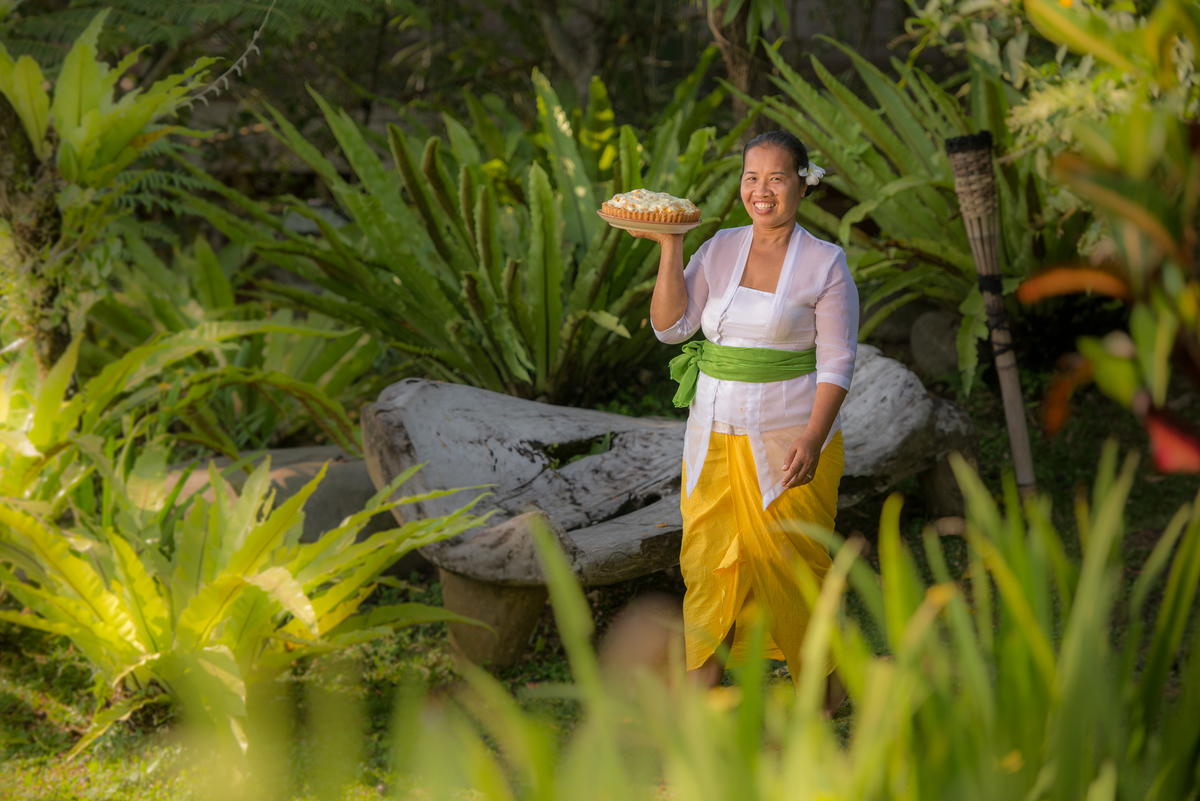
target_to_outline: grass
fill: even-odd
[[[173,737],[169,710],[152,708],[111,731],[84,757],[70,763],[61,756],[87,724],[91,707],[91,675],[85,660],[61,639],[0,622],[0,797],[14,801],[96,799],[103,801],[190,799],[196,791],[182,760],[183,746]],[[367,744],[353,796],[378,797],[377,789],[400,781],[390,769],[390,724],[405,687],[416,687],[450,698],[460,685],[446,642],[444,625],[414,626],[354,650],[342,660],[326,659],[298,667],[280,693],[304,715],[313,690],[353,700],[365,712]],[[1079,486],[1089,487],[1104,440],[1116,436],[1124,451],[1146,451],[1146,436],[1132,417],[1092,388],[1078,394],[1075,414],[1058,436],[1048,440],[1034,424],[1031,433],[1039,489],[1053,497],[1053,519],[1068,549],[1079,555],[1072,501]],[[539,687],[571,682],[570,672],[549,606],[530,637],[530,651],[516,664],[495,673],[526,710],[548,721],[566,737],[580,720],[577,702],[545,695]],[[1180,505],[1193,499],[1199,482],[1195,476],[1163,476],[1144,461],[1127,509],[1128,530],[1124,547],[1127,592],[1163,528]],[[957,398],[967,407],[978,429],[980,473],[986,484],[998,492],[1007,460],[1008,440],[999,395],[984,382],[967,398]],[[677,568],[587,592],[599,638],[617,613],[641,593],[656,592],[682,597],[684,586]],[[413,574],[408,581],[378,589],[376,603],[441,603],[441,586],[428,575]],[[925,569],[919,533],[930,517],[913,478],[896,488],[907,496],[902,529],[917,563]],[[607,407],[612,411],[640,414],[678,414],[661,400],[666,388],[652,381],[626,392]],[[882,497],[839,512],[838,527],[843,534],[860,533],[871,543],[876,540]],[[1200,398],[1182,385],[1172,388],[1174,410],[1195,423],[1200,416]],[[960,576],[968,561],[965,542],[950,537],[943,541],[951,571]],[[1023,375],[1031,413],[1048,380],[1048,373]],[[296,741],[289,757],[299,769],[320,742]],[[853,719],[845,715],[834,724],[845,736]],[[1117,620],[1113,636],[1122,637],[1125,624]],[[304,784],[294,786],[295,798],[305,796]],[[934,390],[952,394],[950,385],[935,385]],[[865,557],[879,568],[873,548]],[[1157,601],[1151,596],[1149,614],[1156,613]],[[853,596],[847,609],[858,617]]]

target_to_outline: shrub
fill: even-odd
[[[856,204],[839,217],[810,202],[800,205],[802,222],[837,239],[846,248],[855,278],[864,290],[864,308],[873,312],[860,325],[860,337],[866,338],[887,316],[906,304],[922,298],[963,313],[958,339],[959,366],[965,391],[970,391],[978,364],[977,343],[988,336],[983,299],[976,281],[975,265],[959,211],[952,171],[943,146],[946,139],[989,128],[1004,156],[996,167],[1001,223],[1001,254],[1006,293],[1014,290],[1019,280],[1043,266],[1072,258],[1087,215],[1057,217],[1046,205],[1053,187],[1036,171],[1033,155],[1014,152],[1013,137],[1006,123],[1008,103],[1002,84],[972,62],[969,94],[975,107],[971,112],[921,69],[893,60],[897,78],[890,77],[850,48],[833,41],[847,55],[878,107],[869,106],[812,56],[812,66],[822,87],[812,85],[768,49],[780,75],[771,78],[786,96],[766,98],[765,114],[802,138],[830,170],[825,182]],[[879,234],[869,236],[861,225],[865,220],[876,224]]]
[[[140,156],[179,128],[160,123],[188,102],[215,59],[200,59],[185,72],[164,78],[146,90],[132,89],[114,100],[119,79],[140,59],[140,48],[111,68],[97,54],[98,40],[109,10],[97,13],[66,55],[51,94],[39,64],[26,54],[14,61],[0,43],[0,142],[6,153],[0,176],[0,321],[12,324],[21,336],[31,338],[43,373],[57,363],[71,341],[70,322],[104,286],[110,265],[121,244],[116,222],[129,214],[146,174],[128,168]]]
[[[94,667],[97,706],[91,727],[71,751],[78,754],[112,725],[146,704],[171,698],[214,725],[218,738],[243,748],[246,688],[275,679],[299,658],[338,650],[379,637],[397,627],[439,620],[464,620],[442,609],[412,603],[358,610],[381,573],[411,549],[456,534],[482,522],[464,509],[446,516],[411,522],[356,543],[356,535],[375,514],[454,491],[389,500],[416,469],[407,471],[373,497],[363,510],[311,543],[300,543],[304,504],[324,476],[325,469],[289,499],[275,508],[268,457],[249,477],[240,496],[236,496],[213,465],[208,466],[212,504],[196,494],[176,504],[184,480],[171,487],[164,474],[165,449],[151,446],[133,458],[129,469],[97,452],[91,457],[105,478],[100,503],[73,505],[76,527],[68,532],[34,511],[20,498],[0,495],[0,564],[0,583],[27,608],[22,614],[0,610],[0,619],[68,637]]]
[[[319,294],[267,281],[261,285],[267,293],[355,326],[413,359],[414,367],[442,379],[560,403],[578,403],[612,391],[656,352],[646,319],[658,258],[653,245],[608,227],[595,215],[605,195],[644,186],[690,197],[703,209],[705,223],[686,236],[688,255],[718,228],[735,223],[740,156],[729,154],[744,125],[718,141],[706,121],[725,96],[721,90],[697,99],[699,84],[716,51],[710,50],[642,141],[629,125],[616,130],[605,86],[594,78],[586,110],[565,108],[540,72],[532,77],[538,95],[539,131],[528,135],[493,101],[488,106],[468,94],[470,126],[444,114],[450,153],[436,136],[421,144],[391,125],[386,142],[395,164],[387,167],[353,119],[315,95],[359,183],[351,185],[278,111],[269,108],[275,134],[322,177],[353,224],[337,231],[301,202],[290,204],[322,229],[316,241],[285,231],[280,221],[226,187],[213,187],[256,224],[235,217],[203,199],[191,198],[192,207],[234,241],[250,246],[269,260],[321,286]],[[259,224],[275,229],[265,236]]]

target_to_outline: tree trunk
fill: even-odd
[[[32,339],[40,371],[44,375],[58,360],[72,341],[69,326],[65,318],[54,324],[55,302],[62,288],[59,279],[48,278],[44,271],[46,254],[61,237],[62,220],[56,197],[59,182],[52,164],[39,162],[18,115],[7,99],[0,94],[0,218],[8,224],[9,236],[0,231],[0,271],[0,282],[8,286],[5,304],[22,329],[22,335]]]
[[[761,98],[768,90],[767,75],[771,67],[746,40],[746,35],[749,11],[752,0],[746,0],[728,26],[722,25],[728,0],[709,0],[707,19],[715,41],[721,52],[726,68],[729,82],[744,94],[756,99]],[[733,99],[735,123],[741,121],[749,112],[749,106],[736,95]],[[764,123],[760,116],[747,130],[743,138],[747,141],[762,131]]]

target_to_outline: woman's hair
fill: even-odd
[[[756,147],[769,146],[778,147],[791,155],[793,160],[793,169],[797,171],[808,166],[809,162],[807,148],[798,138],[789,132],[778,130],[763,132],[750,140],[743,149],[743,167],[746,153]]]

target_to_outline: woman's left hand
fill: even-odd
[[[786,489],[807,484],[814,478],[817,470],[821,452],[820,443],[813,441],[803,434],[790,445],[784,467],[784,475],[783,488]]]

